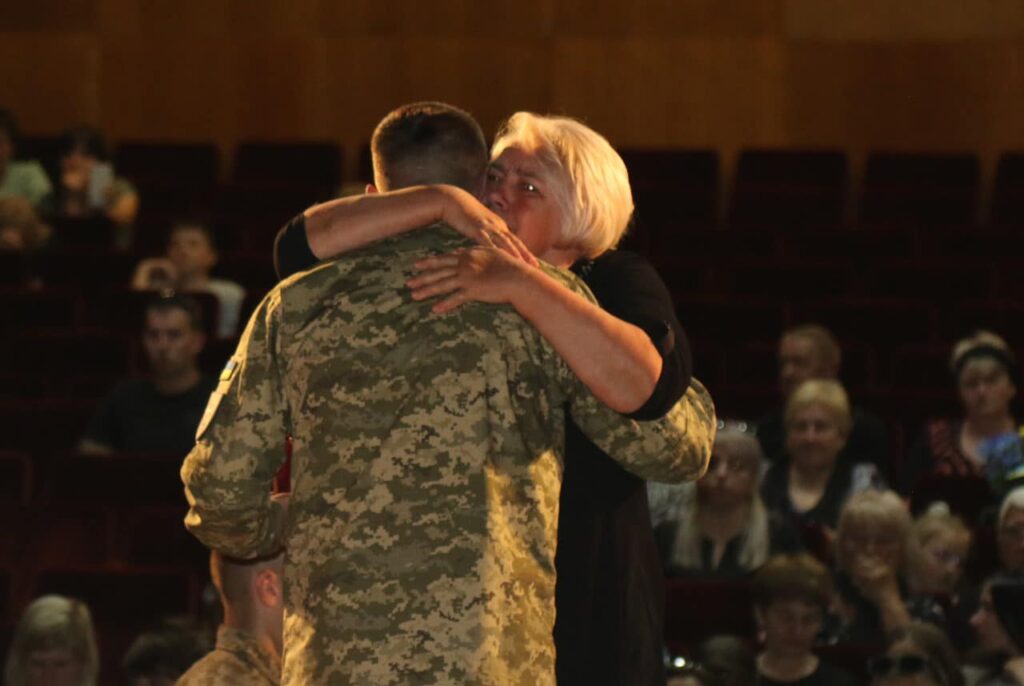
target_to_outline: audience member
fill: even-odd
[[[125,179],[116,176],[109,159],[107,145],[100,130],[87,126],[80,126],[65,132],[61,146],[60,173],[56,194],[56,211],[59,216],[82,217],[97,215],[106,216],[115,226],[114,245],[124,249],[131,244],[131,228],[139,209],[139,197],[134,187]]]
[[[758,683],[767,686],[778,684],[799,684],[803,686],[852,686],[855,682],[849,675],[821,660],[812,651],[815,640],[823,625],[824,618],[831,601],[833,589],[829,572],[817,559],[805,553],[773,556],[754,576],[755,615],[764,640],[764,647],[757,657]]]
[[[798,528],[817,526],[829,530],[834,529],[842,506],[850,494],[881,485],[881,480],[874,464],[838,459],[846,444],[852,424],[849,400],[840,382],[830,379],[817,379],[804,382],[789,395],[785,412],[787,460],[774,462],[766,474],[761,488],[764,501],[770,512],[784,521],[793,521]]]
[[[245,289],[235,282],[211,277],[211,272],[216,265],[219,257],[213,233],[206,225],[198,222],[182,222],[174,225],[170,233],[165,257],[145,259],[136,267],[131,286],[139,290],[160,290],[169,289],[179,291],[208,292],[214,295],[219,303],[217,334],[219,338],[229,338],[237,333],[241,310],[245,297]]]
[[[927,511],[916,519],[909,529],[906,552],[905,579],[908,591],[914,595],[925,595],[934,594],[953,597],[963,576],[964,564],[971,544],[971,533],[960,518],[952,514],[944,503],[934,503]]]
[[[216,646],[213,651],[190,668],[177,683],[181,686],[214,686],[220,684],[275,685],[280,683],[283,634],[282,551],[270,557],[245,561],[235,560],[214,551],[210,559],[211,578],[219,593],[224,611],[224,621],[218,630]]]
[[[956,381],[964,414],[962,418],[933,420],[927,423],[909,456],[907,473],[902,480],[908,489],[922,474],[966,475],[987,477],[1000,492],[1011,471],[1021,470],[1018,425],[1011,412],[1011,402],[1016,394],[1017,362],[1005,340],[990,331],[981,331],[957,342],[951,354],[950,369]],[[1001,448],[1001,439],[1010,439],[1009,451]]]
[[[1024,486],[1013,489],[1007,494],[1002,503],[999,510],[996,529],[998,553],[1002,571],[1013,574],[1024,574]]]
[[[35,160],[16,161],[16,150],[20,137],[20,132],[17,122],[12,113],[6,110],[0,109],[0,199],[13,196],[24,198],[34,209],[45,209],[53,191],[51,183],[41,164]]]
[[[122,673],[126,686],[173,686],[190,667],[210,651],[209,641],[202,632],[187,621],[166,621],[156,628],[140,635],[132,644],[122,660]]]
[[[977,682],[979,686],[1024,686],[1024,578],[1017,576],[996,576],[986,583],[982,591],[980,607],[970,621],[978,635],[980,647],[988,654],[994,657],[993,668]]]
[[[108,454],[114,452],[133,452],[180,456],[187,454],[195,444],[195,433],[208,399],[215,386],[215,380],[204,376],[197,365],[204,343],[202,312],[195,300],[186,296],[177,295],[153,300],[146,308],[142,341],[149,368],[148,378],[127,381],[114,388],[99,405],[78,448],[85,454]]]
[[[780,340],[778,356],[779,368],[779,386],[783,401],[783,407],[764,416],[757,422],[757,435],[765,455],[771,461],[783,460],[786,450],[786,427],[784,407],[792,393],[804,382],[813,379],[834,380],[838,379],[842,358],[841,348],[832,333],[824,327],[816,324],[804,324],[784,331]],[[851,412],[851,426],[841,458],[854,462],[870,462],[876,465],[882,473],[887,473],[891,465],[889,436],[884,423],[875,415],[861,408],[853,408]]]
[[[857,643],[868,644],[884,640],[895,631],[903,629],[914,619],[944,623],[942,608],[927,599],[916,599],[909,603],[906,590],[901,583],[900,572],[905,560],[905,545],[911,525],[911,517],[903,500],[893,491],[868,490],[852,496],[843,508],[837,529],[835,552],[837,571],[838,606],[842,626],[839,630],[840,639]]]
[[[868,664],[868,672],[872,679],[872,686],[964,686],[965,681],[956,652],[946,635],[938,628],[933,625],[921,622],[913,622],[895,633],[884,656],[870,660]]]
[[[52,231],[50,227],[40,220],[32,206],[27,199],[14,195],[0,196],[0,251],[31,253],[44,247],[50,238]]]
[[[16,625],[5,665],[5,686],[95,686],[98,678],[99,660],[95,635],[90,612],[87,606],[80,601],[56,595],[47,595],[38,598],[29,604]]]
[[[649,484],[653,512],[657,506],[665,520],[657,522],[655,530],[665,567],[669,574],[695,574],[705,576],[739,576],[752,572],[763,564],[771,552],[779,549],[792,550],[799,546],[799,535],[792,527],[786,528],[780,520],[771,518],[759,494],[758,483],[763,458],[758,441],[742,422],[720,422],[708,471],[696,484]]]

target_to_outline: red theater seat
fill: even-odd
[[[892,259],[872,263],[867,274],[868,294],[873,297],[905,298],[944,304],[951,300],[990,297],[993,292],[994,270],[990,260],[973,261],[964,257],[948,258],[926,258]]]
[[[49,502],[85,504],[100,506],[156,506],[183,507],[184,499],[179,472],[184,455],[150,456],[124,454],[107,457],[71,455],[56,464],[45,491]]]
[[[724,296],[707,296],[673,293],[677,313],[684,329],[721,345],[727,345],[745,341],[777,338],[788,321],[786,308],[778,302],[761,298],[743,298]]]
[[[118,144],[114,157],[115,165],[119,173],[141,186],[209,187],[216,182],[219,171],[219,156],[215,143],[181,143],[146,141],[127,141]]]
[[[755,630],[751,591],[747,582],[710,579],[671,578],[666,580],[666,598],[665,631],[666,642],[676,653],[685,652],[685,647],[692,646],[713,635],[728,634],[750,639],[755,638]]]
[[[1016,151],[1004,153],[1000,158],[997,167],[993,189],[992,210],[992,223],[998,226],[1012,227],[1018,229],[1024,227],[1024,152]]]
[[[931,503],[938,501],[946,502],[952,512],[962,517],[969,526],[974,524],[984,509],[997,506],[999,502],[985,479],[980,477],[960,476],[949,476],[937,474],[930,474],[919,477],[912,488],[910,502],[911,510],[915,516],[924,512]]]
[[[254,141],[244,141],[239,144],[235,152],[232,180],[236,182],[245,183],[290,185],[299,184],[334,190],[341,185],[342,148],[335,142],[302,142],[294,143]]]
[[[840,339],[864,343],[886,345],[896,341],[911,343],[924,343],[932,340],[935,314],[930,306],[913,300],[870,298],[852,298],[836,298],[804,303],[797,303],[794,307],[795,320],[801,322],[813,322],[826,326]]]
[[[0,310],[3,314],[5,327],[8,331],[19,328],[42,327],[70,327],[77,323],[79,304],[78,293],[64,288],[31,289],[23,287],[0,287]]]
[[[29,453],[14,450],[0,449],[0,502],[8,504],[21,505],[27,505],[31,498],[33,481],[32,459]]]
[[[966,226],[974,223],[981,167],[975,154],[948,154],[874,153],[869,158],[865,174],[863,195],[861,201],[860,220],[862,224],[877,225],[908,224],[918,226]]]
[[[730,224],[734,226],[776,226],[788,229],[793,226],[835,227],[842,223],[848,172],[846,153],[838,150],[745,150],[740,154],[732,200]]]

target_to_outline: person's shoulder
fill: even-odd
[[[208,290],[222,296],[244,298],[245,294],[245,289],[239,283],[226,279],[215,278],[217,279],[210,279],[207,283]]]

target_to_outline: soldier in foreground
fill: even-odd
[[[565,411],[591,440],[637,476],[672,481],[698,477],[706,466],[715,429],[711,399],[696,381],[663,420],[631,421],[598,402],[545,340],[510,307],[472,302],[442,317],[431,312],[431,303],[413,300],[404,287],[417,259],[468,245],[467,240],[442,224],[375,244],[280,283],[257,308],[200,424],[197,444],[182,469],[191,508],[185,523],[206,545],[239,557],[252,557],[287,544],[285,648],[282,683],[465,684],[554,684],[554,562]],[[447,154],[376,162],[393,175],[476,190],[488,156],[482,133],[469,116],[448,106],[434,105],[390,114],[375,134],[375,153],[381,139],[413,126],[417,138],[435,141]],[[291,503],[288,518],[268,493],[288,433],[294,436]],[[541,265],[546,276],[588,297],[589,293],[572,274]]]

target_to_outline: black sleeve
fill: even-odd
[[[304,213],[300,213],[286,224],[278,233],[275,238],[273,259],[276,273],[279,280],[298,272],[306,270],[316,265],[318,261],[309,246],[306,233]]]
[[[897,484],[897,490],[904,495],[909,495],[919,478],[932,473],[934,466],[934,456],[932,452],[929,429],[929,424],[927,423],[918,435],[908,455],[907,460],[896,480]]]
[[[652,265],[639,255],[622,251],[610,251],[577,271],[591,289],[601,307],[611,314],[644,330],[662,357],[663,362],[661,374],[652,395],[641,408],[625,416],[640,420],[650,420],[660,418],[681,398],[688,388],[692,374],[692,356],[686,335],[677,317],[668,289]]]

